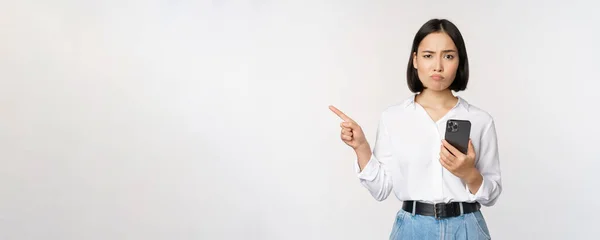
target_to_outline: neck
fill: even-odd
[[[456,104],[457,98],[453,95],[452,91],[448,89],[443,91],[435,91],[424,89],[421,93],[416,96],[416,101],[420,104],[436,108],[439,107],[443,107],[452,106]]]

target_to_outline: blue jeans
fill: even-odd
[[[462,215],[457,217],[445,218],[439,220],[432,216],[414,215],[401,209],[397,214],[395,222],[390,236],[390,240],[452,240],[487,240],[491,239],[487,225],[483,216],[480,211]]]

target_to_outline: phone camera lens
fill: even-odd
[[[451,121],[449,122],[447,127],[450,132],[457,132],[458,130],[458,123],[453,121]]]

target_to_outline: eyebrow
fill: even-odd
[[[446,50],[443,50],[442,53],[455,52],[457,51],[455,50],[450,49]],[[425,50],[421,52],[428,53],[435,53],[435,51],[428,50]]]

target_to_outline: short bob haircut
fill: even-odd
[[[432,19],[428,21],[419,29],[414,38],[407,68],[407,83],[409,88],[413,93],[422,92],[425,88],[420,80],[418,76],[417,69],[414,68],[413,63],[413,54],[417,53],[419,45],[424,38],[431,33],[443,32],[448,34],[453,41],[458,51],[459,63],[456,75],[454,81],[449,87],[452,90],[456,92],[465,90],[467,86],[469,75],[469,67],[467,53],[463,38],[457,27],[451,22],[445,19]]]

